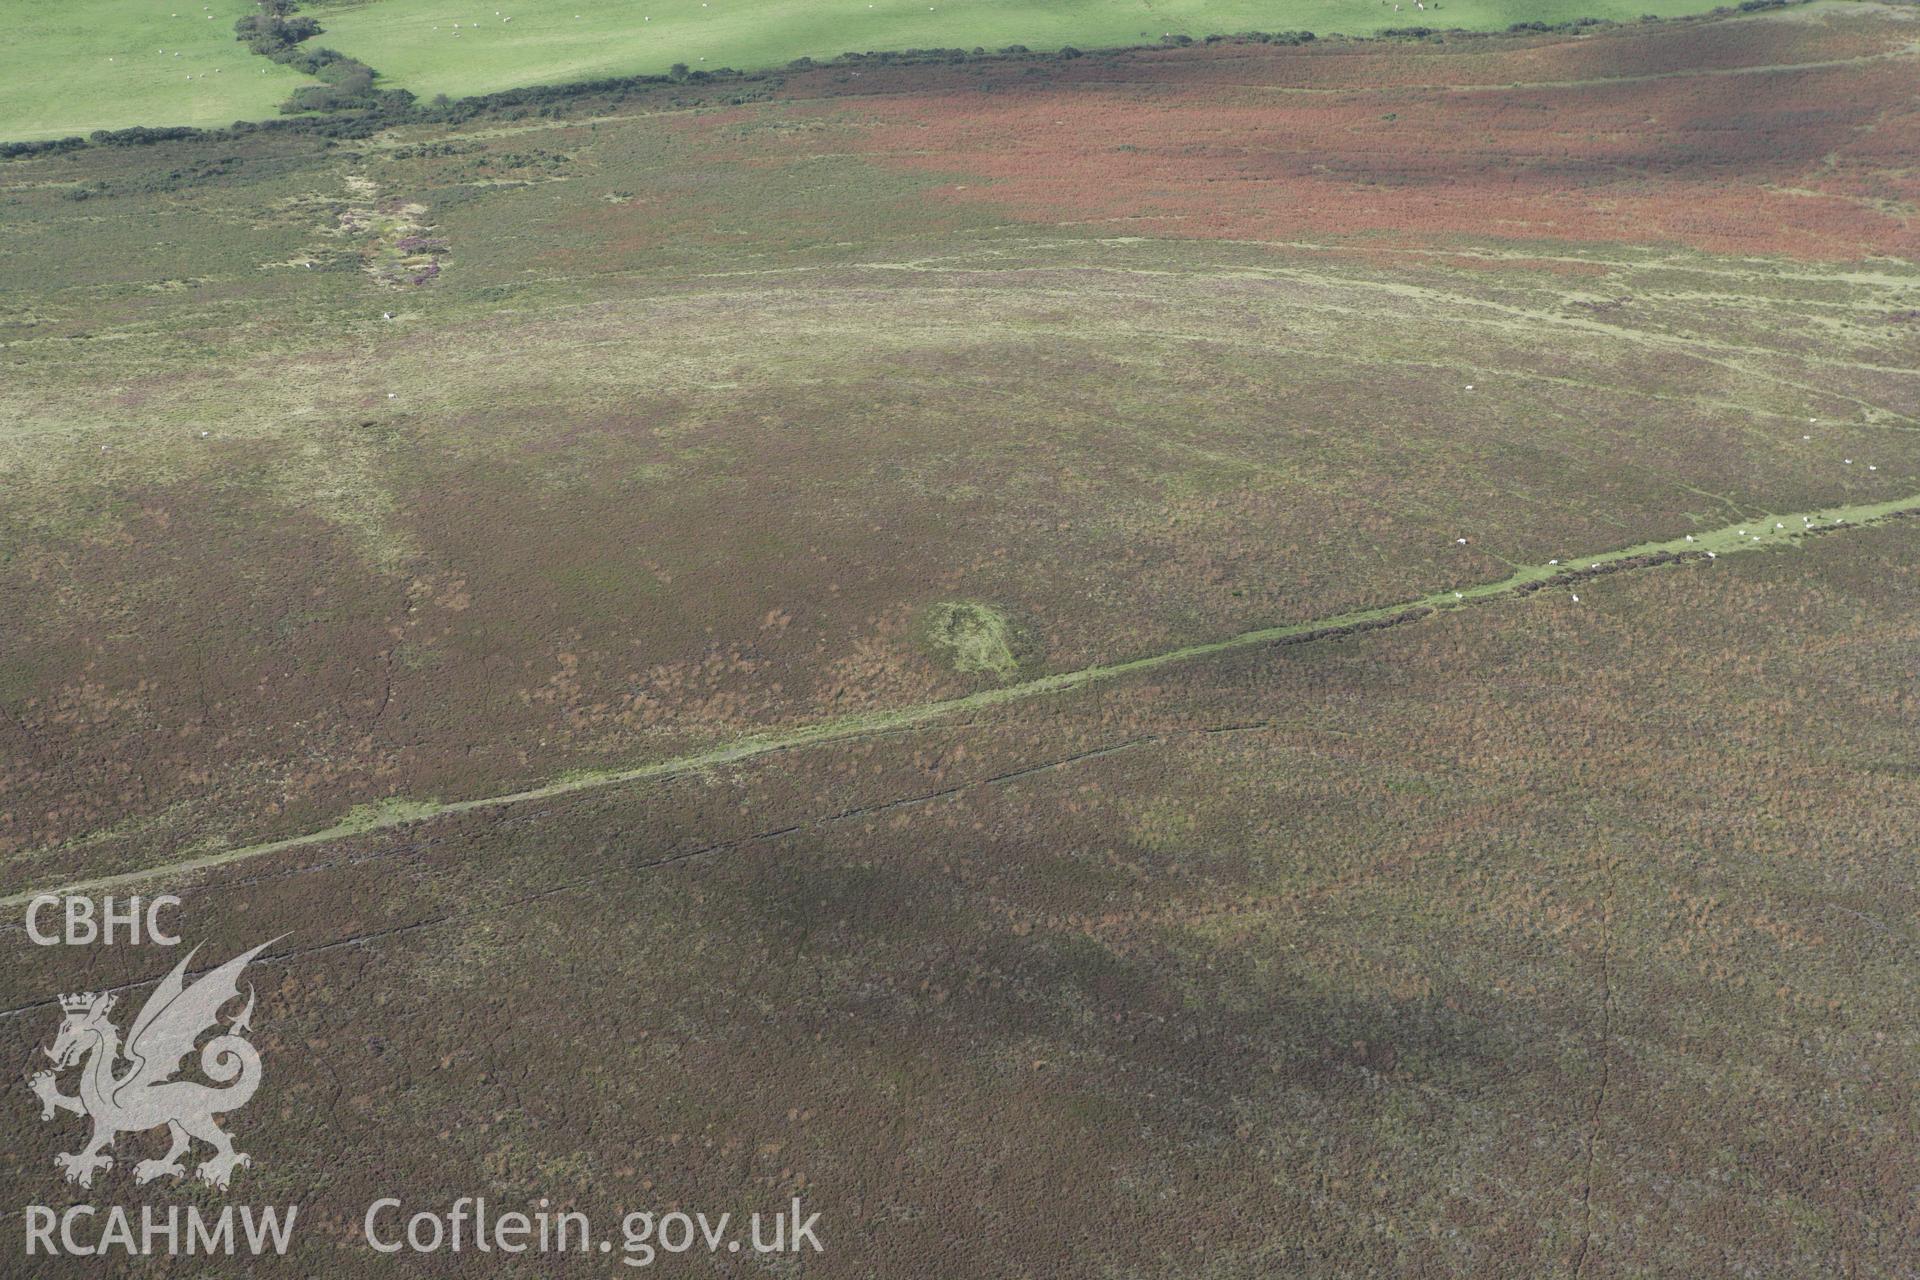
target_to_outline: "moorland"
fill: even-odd
[[[259,130],[31,155],[0,163],[0,887],[11,935],[35,891],[180,892],[210,953],[289,934],[262,963],[259,1024],[274,1100],[249,1112],[247,1191],[308,1206],[297,1261],[319,1274],[370,1273],[356,1214],[373,1194],[555,1196],[607,1216],[643,1201],[747,1209],[799,1194],[824,1215],[823,1275],[1898,1275],[1914,1239],[1916,592],[1920,587],[1919,21],[1910,7],[1822,4],[1589,31],[1192,47],[787,69],[772,77],[646,83],[345,131]],[[24,947],[0,988],[6,1039],[28,1061],[73,957]],[[51,1204],[63,1141],[23,1103],[0,1118],[0,1187]],[[167,961],[115,948],[85,980],[138,991]]]

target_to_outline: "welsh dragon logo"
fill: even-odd
[[[57,1067],[35,1074],[29,1083],[41,1101],[43,1122],[60,1110],[91,1118],[94,1129],[82,1150],[54,1157],[67,1180],[88,1188],[96,1171],[113,1168],[110,1150],[119,1135],[166,1126],[172,1145],[162,1158],[141,1160],[135,1167],[136,1183],[186,1174],[181,1160],[195,1138],[215,1151],[196,1171],[200,1179],[224,1191],[237,1167],[251,1164],[251,1157],[235,1150],[232,1138],[215,1124],[214,1116],[236,1111],[251,1099],[263,1078],[259,1054],[246,1038],[256,1002],[250,987],[243,1010],[200,1049],[200,1070],[220,1087],[174,1079],[204,1032],[219,1029],[219,1010],[238,995],[238,976],[269,943],[263,943],[186,985],[185,976],[194,954],[190,952],[158,985],[134,1019],[124,1044],[108,1016],[117,1000],[111,993],[63,995],[60,1000],[65,1019],[51,1048],[45,1051]],[[78,1096],[60,1094],[55,1076],[76,1065],[81,1067]]]

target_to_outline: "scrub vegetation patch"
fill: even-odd
[[[963,602],[941,602],[927,608],[921,626],[925,641],[952,670],[968,675],[982,675],[1003,682],[1016,678],[1023,663],[1017,651],[1027,647],[1017,627],[999,610],[983,603]]]

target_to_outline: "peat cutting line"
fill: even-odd
[[[504,899],[489,899],[479,905],[333,939],[309,946],[293,946],[259,956],[260,962],[289,963],[304,957],[367,944],[501,912],[597,885],[617,875],[652,871],[725,854],[841,822],[866,818],[905,806],[934,803],[980,788],[998,786],[1164,741],[1171,735],[1155,733],[1142,735],[1013,770],[891,800],[843,809],[829,814],[634,863],[610,868]],[[52,1007],[59,997],[48,997],[0,1010],[0,1021]],[[117,995],[154,986],[161,978],[156,974],[103,989],[104,993]],[[194,979],[215,967],[212,963],[186,973]],[[406,848],[414,852],[433,841],[420,841]],[[323,870],[340,863],[315,864],[307,870]],[[221,882],[220,889],[248,882]],[[1233,732],[1256,726],[1229,726]],[[1215,732],[1211,730],[1188,730],[1180,732]]]
[[[518,791],[448,802],[399,802],[390,813],[351,816],[330,827],[273,840],[203,853],[148,867],[24,891],[0,899],[0,909],[22,910],[38,895],[91,893],[230,865],[312,845],[410,826],[438,818],[669,778],[838,741],[923,725],[960,713],[973,712],[1187,662],[1255,648],[1301,644],[1400,625],[1446,610],[1556,587],[1573,587],[1588,579],[1651,566],[1793,545],[1806,537],[1920,514],[1920,493],[1877,503],[1829,507],[1806,513],[1755,515],[1745,522],[1702,533],[1522,567],[1501,580],[1437,591],[1421,598],[1322,618],[1258,629],[1119,662],[1094,665],[971,694],[882,711],[859,713],[782,731],[752,735],[696,753],[626,769],[584,772]]]

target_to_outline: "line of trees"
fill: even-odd
[[[376,89],[376,72],[367,64],[331,48],[303,45],[324,30],[316,20],[296,14],[296,0],[256,0],[257,12],[239,19],[235,25],[237,38],[253,52],[321,80],[322,84],[300,87],[279,109],[286,114],[362,108],[403,108],[413,103],[413,95],[405,90]]]

